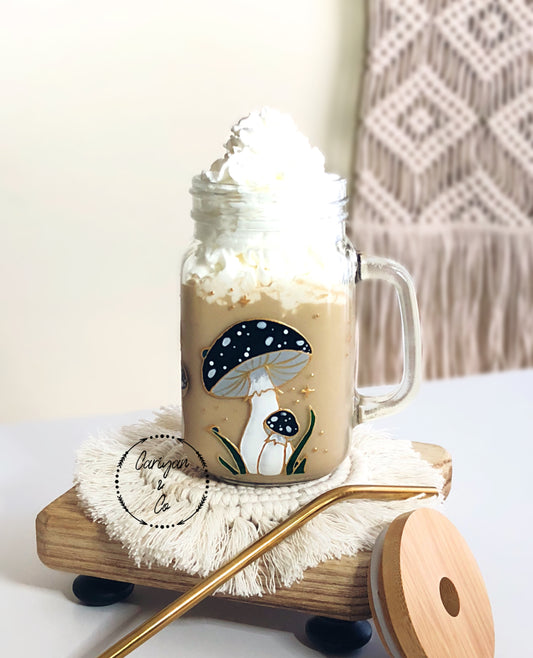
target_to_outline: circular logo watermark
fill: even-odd
[[[124,452],[117,465],[114,482],[117,498],[125,512],[142,525],[157,529],[168,529],[182,526],[195,516],[206,503],[210,482],[206,462],[198,450],[181,437],[169,434],[156,434],[140,439]],[[175,479],[176,472],[188,469],[191,465],[186,456],[168,457],[168,445],[172,441],[181,446],[185,445],[197,456],[203,472],[201,478],[203,489],[199,499],[193,503],[188,500],[176,501],[175,496],[169,496],[169,490]],[[167,449],[162,451],[162,445]]]

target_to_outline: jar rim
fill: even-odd
[[[347,201],[347,182],[345,178],[339,175],[331,173],[325,173],[322,185],[316,185],[314,181],[307,185],[296,186],[280,184],[275,186],[251,187],[234,183],[226,183],[212,182],[206,179],[203,174],[195,175],[192,179],[192,184],[189,191],[192,196],[211,196],[230,199],[243,199],[248,197],[271,202],[282,201],[288,198],[296,192],[296,194],[310,193],[310,196],[325,203],[339,203]]]

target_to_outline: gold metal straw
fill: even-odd
[[[425,496],[438,495],[438,489],[432,487],[360,485],[345,485],[326,492],[316,498],[271,531],[247,548],[225,565],[135,629],[101,654],[98,658],[119,658],[128,654],[212,593],[233,576],[253,562],[326,508],[338,502],[350,499],[402,500],[415,496]]]

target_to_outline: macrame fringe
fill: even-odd
[[[368,26],[367,57],[358,117],[358,132],[352,213],[356,245],[367,253],[395,258],[411,271],[417,286],[424,341],[425,377],[444,377],[533,365],[533,195],[529,111],[533,98],[533,72],[530,46],[533,33],[530,10],[525,3],[471,3],[466,0],[395,3],[391,0],[367,1]],[[361,285],[359,310],[361,339],[360,382],[369,385],[399,380],[402,368],[400,323],[392,293],[380,284]],[[487,37],[483,21],[489,17],[500,23],[499,42],[491,45],[491,60],[484,63],[481,54]],[[417,133],[417,107],[428,124]]]
[[[204,577],[224,564],[299,508],[325,491],[343,484],[410,484],[434,486],[442,492],[444,481],[442,474],[421,458],[408,441],[394,440],[364,424],[355,430],[350,454],[334,473],[317,481],[277,487],[239,486],[211,480],[206,504],[183,526],[159,531],[140,523],[125,512],[118,499],[114,484],[117,465],[125,451],[141,439],[156,434],[162,437],[151,448],[150,457],[162,456],[163,460],[179,458],[181,447],[165,435],[181,434],[181,415],[178,407],[161,410],[153,421],[148,421],[88,439],[78,451],[75,479],[79,501],[88,515],[95,521],[103,523],[109,538],[119,541],[137,565],[147,569],[156,564]],[[442,499],[410,499],[405,501],[384,502],[367,500],[348,501],[329,508],[224,585],[220,590],[242,596],[260,595],[264,592],[275,592],[279,586],[288,586],[302,578],[306,569],[330,558],[339,558],[372,547],[378,534],[399,514],[424,506],[437,506]],[[193,471],[172,470],[166,479],[165,490],[176,514],[185,516],[204,494],[204,478]],[[160,473],[143,469],[142,473],[134,469],[121,476],[121,486],[142,510],[143,517],[152,522],[148,515],[153,512],[153,493],[157,490]]]
[[[373,226],[356,223],[354,227],[355,242],[359,250],[369,254],[391,257],[407,267],[415,281],[422,324],[424,372],[426,378],[461,376],[469,373],[528,367],[533,363],[533,234],[529,231],[448,229],[425,229],[421,226],[405,227]],[[390,383],[400,379],[403,366],[400,319],[394,295],[384,284],[370,282],[359,285],[358,293],[358,320],[360,324],[359,381],[362,385]]]

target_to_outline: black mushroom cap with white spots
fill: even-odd
[[[312,349],[306,339],[296,330],[282,323],[276,321],[255,319],[236,323],[226,330],[203,355],[202,378],[207,391],[217,396],[234,398],[245,397],[249,394],[250,379],[254,371],[266,370],[273,386],[280,386],[295,377],[309,361]]]
[[[265,426],[274,433],[284,436],[294,436],[299,430],[299,425],[297,420],[293,413],[287,410],[282,410],[280,409],[267,417],[267,418],[264,422]]]

